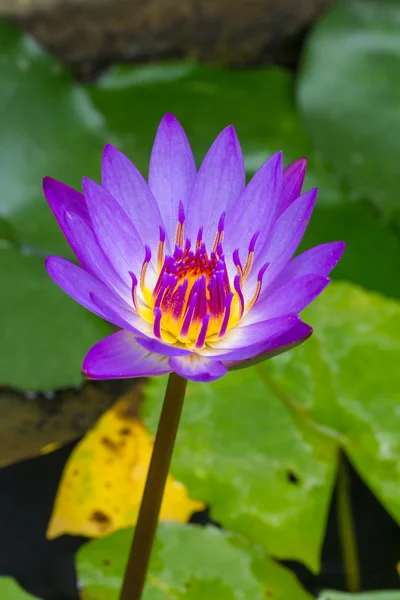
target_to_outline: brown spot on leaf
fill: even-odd
[[[103,565],[106,566],[111,566],[112,563],[111,562],[109,559],[105,559],[103,562]]]
[[[120,435],[123,436],[127,436],[131,435],[132,432],[130,428],[126,427],[123,427],[119,432]]]
[[[110,438],[106,436],[104,436],[103,438],[102,436],[101,442],[106,448],[113,452],[118,452],[119,448],[119,445],[116,443]]]
[[[107,527],[111,525],[111,519],[104,512],[99,510],[94,510],[96,511],[93,511],[90,517],[90,521],[94,521],[100,525],[105,526]]]

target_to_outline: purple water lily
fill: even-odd
[[[263,165],[246,186],[243,156],[233,127],[227,127],[213,143],[198,172],[187,137],[176,119],[168,113],[160,123],[151,155],[148,184],[128,158],[111,145],[105,147],[102,164],[102,186],[86,178],[83,182],[83,195],[54,179],[44,178],[44,193],[66,238],[82,267],[59,257],[47,257],[46,266],[50,277],[68,294],[83,306],[121,329],[96,344],[88,353],[83,364],[83,374],[96,379],[159,375],[173,371],[190,380],[209,381],[220,378],[231,368],[252,364],[295,346],[308,338],[313,330],[297,316],[330,283],[327,276],[342,255],[344,243],[339,242],[323,244],[292,258],[306,230],[317,195],[317,188],[300,195],[306,168],[306,159],[299,159],[283,170],[281,152],[275,154]]]

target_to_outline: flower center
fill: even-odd
[[[160,238],[157,251],[157,281],[152,291],[146,285],[146,271],[151,258],[151,252],[147,245],[139,283],[142,298],[140,303],[137,293],[138,280],[132,274],[133,284],[132,291],[134,306],[144,319],[153,324],[154,336],[167,343],[179,342],[190,348],[202,348],[209,342],[214,342],[224,336],[227,331],[236,325],[243,315],[257,300],[261,290],[262,278],[268,263],[259,272],[255,292],[249,302],[245,303],[242,289],[253,265],[255,244],[259,233],[254,235],[249,245],[246,262],[242,267],[238,249],[233,254],[233,260],[237,273],[232,282],[227,270],[223,248],[225,212],[221,216],[212,248],[208,254],[203,238],[203,229],[200,228],[193,250],[190,240],[184,237],[185,216],[183,206],[180,204],[175,239],[175,249],[172,255],[166,256],[164,252],[166,238],[164,229],[160,226]]]

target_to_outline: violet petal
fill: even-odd
[[[308,339],[311,335],[313,330],[309,325],[300,320],[295,326],[279,336],[270,339],[265,345],[259,344],[253,347],[252,354],[249,359],[242,359],[223,361],[226,366],[231,370],[239,369],[251,366],[263,361],[274,357],[290,350],[296,347]]]
[[[129,218],[116,200],[97,183],[85,178],[83,183],[85,196],[94,231],[101,247],[115,269],[126,283],[130,286],[131,278],[128,272],[140,273],[144,255],[144,246],[134,226]]]
[[[298,314],[320,294],[326,287],[331,279],[319,275],[312,274],[305,275],[293,280],[278,288],[270,294],[263,296],[249,311],[242,322],[244,326],[291,313]]]
[[[278,152],[269,159],[257,172],[250,181],[228,214],[226,220],[224,250],[226,257],[231,256],[236,248],[240,248],[242,252],[242,258],[245,259],[250,240],[256,232],[260,232],[257,241],[257,245],[263,246],[273,225],[278,201],[281,193],[282,177],[282,153]]]
[[[208,251],[212,247],[222,213],[227,212],[239,197],[245,186],[245,176],[244,163],[240,145],[233,127],[229,126],[221,132],[206,155],[195,180],[193,190],[189,200],[185,225],[187,234],[191,240],[195,240],[199,230],[203,226],[203,240]]]
[[[227,368],[218,360],[214,360],[195,354],[191,354],[190,356],[180,357],[171,357],[169,360],[169,364],[172,370],[182,377],[193,381],[202,382],[209,382],[218,379],[227,373]]]
[[[145,377],[165,374],[171,372],[167,358],[157,354],[150,353],[137,344],[135,337],[131,332],[125,331],[119,331],[103,339],[90,349],[83,363],[82,368],[83,374],[87,377],[95,379],[103,379],[126,378]]]
[[[131,296],[131,289],[122,279],[112,266],[99,244],[95,235],[91,227],[86,220],[75,214],[74,215],[67,213],[64,217],[64,230],[68,236],[71,247],[84,270],[87,271],[101,281],[103,281],[111,291],[115,291],[120,297],[129,304]]]
[[[119,322],[114,322],[99,306],[94,303],[91,295],[95,295],[102,298],[104,303],[106,298],[114,307],[116,313],[122,318],[125,313],[130,311],[129,307],[100,281],[76,265],[63,258],[54,256],[47,257],[45,264],[48,274],[61,289],[80,304],[95,314],[119,326]]]
[[[187,356],[193,353],[186,347],[174,345],[167,344],[160,341],[154,338],[147,337],[143,338],[138,336],[137,341],[141,346],[150,352],[154,352],[162,355],[171,357],[174,356]]]
[[[346,245],[345,242],[330,242],[314,247],[293,258],[287,265],[267,290],[268,294],[292,280],[296,279],[304,275],[316,273],[322,276],[328,276],[342,256]]]
[[[102,163],[102,183],[104,188],[120,205],[133,224],[143,243],[156,249],[159,239],[159,227],[163,222],[159,207],[147,183],[135,165],[120,151],[111,145],[107,145],[104,149]]]
[[[291,329],[301,320],[295,313],[282,316],[242,327],[236,327],[230,330],[222,339],[212,343],[207,346],[198,352],[203,356],[212,357],[227,360],[233,360],[246,359],[253,355],[253,348],[258,345],[263,345],[268,344],[271,339],[282,334]]]
[[[307,158],[300,158],[289,165],[283,170],[282,190],[277,209],[276,218],[277,218],[300,196],[306,172],[307,164]]]
[[[189,196],[193,187],[196,175],[196,166],[191,148],[183,128],[174,116],[170,114],[166,114],[161,121],[156,136],[151,154],[149,170],[149,186],[158,204],[167,236],[170,240],[171,248],[173,248],[178,215],[178,208],[181,201],[186,212]]]
[[[266,261],[270,263],[265,273],[263,280],[263,285],[260,297],[261,298],[270,284],[277,277],[292,257],[298,246],[306,230],[315,204],[318,189],[314,189],[301,196],[291,204],[276,222],[267,241],[262,249],[256,252],[256,257],[248,280],[246,283],[247,292],[251,296],[249,292],[249,288],[255,287],[259,271]]]

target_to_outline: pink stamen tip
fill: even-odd
[[[176,243],[175,247],[174,254],[173,256],[175,260],[179,260],[183,255],[183,251]]]
[[[200,349],[204,347],[208,326],[211,316],[209,313],[205,315],[203,319],[201,328],[195,347]]]
[[[216,250],[217,256],[218,254],[219,259],[224,259],[223,248],[222,244],[220,241],[217,245]]]
[[[189,238],[186,238],[185,247],[185,249],[188,253],[191,247],[191,242]]]
[[[258,274],[258,281],[261,283],[265,272],[268,267],[269,267],[270,263],[267,262],[260,270]]]
[[[234,287],[239,299],[241,308],[240,311],[240,318],[243,316],[245,303],[244,302],[244,298],[243,293],[241,287],[241,277],[239,274],[235,276],[234,281]]]
[[[159,226],[160,235],[160,239],[159,237],[161,243],[164,243],[166,239],[166,234],[165,230],[163,226]]]
[[[138,310],[138,306],[136,294],[136,290],[138,282],[138,280],[136,276],[133,272],[129,271],[129,274],[131,278],[132,282],[132,289],[131,291],[133,304],[136,310]]]
[[[224,230],[224,226],[226,214],[227,213],[223,212],[220,218],[218,225],[218,233],[220,233]]]
[[[203,227],[200,227],[197,237],[197,242],[201,243],[200,242],[202,241],[203,233]]]
[[[145,245],[145,254],[144,263],[149,263],[151,259],[152,254],[151,253],[150,247],[147,245]]]
[[[227,297],[225,303],[225,310],[223,319],[221,327],[219,332],[218,337],[223,337],[225,334],[228,326],[230,315],[232,301],[234,296],[233,292],[230,292]]]
[[[233,253],[233,261],[235,265],[241,273],[243,270],[243,269],[239,254],[239,249],[235,249]]]
[[[131,278],[132,282],[132,286],[133,288],[137,286],[138,282],[138,280],[136,276],[133,272],[129,271],[129,274]]]
[[[154,310],[154,318],[155,316],[153,331],[155,336],[159,339],[161,339],[161,323],[162,313],[161,308],[157,307]]]
[[[254,252],[256,242],[260,232],[256,232],[253,236],[250,241],[249,246],[248,252],[250,253]]]
[[[178,220],[180,224],[183,224],[185,220],[185,212],[183,204],[181,200],[179,203],[178,216]]]

